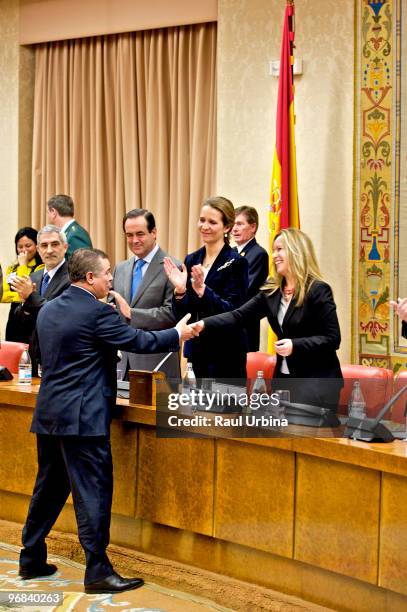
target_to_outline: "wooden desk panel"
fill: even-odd
[[[16,410],[14,406],[0,404],[0,447],[1,451],[0,462],[0,490],[28,495],[32,494],[33,486],[37,470],[36,436],[29,433],[32,419],[32,409],[20,408]]]
[[[382,487],[381,521],[380,538],[380,555],[379,584],[384,587],[407,595],[407,482],[405,478],[389,474],[383,474]]]
[[[112,542],[172,558],[298,595],[338,609],[352,603],[352,610],[407,610],[407,552],[407,444],[401,442],[379,445],[340,439],[158,439],[155,434],[155,409],[118,400],[116,418],[112,426],[112,445],[115,479],[112,525]],[[8,520],[24,521],[36,471],[35,437],[28,432],[38,386],[21,388],[14,383],[0,383],[0,504],[2,517]],[[68,508],[60,519],[68,531],[74,529],[72,508]]]
[[[294,559],[375,584],[377,580],[380,500],[380,473],[375,471],[342,463],[303,455],[298,455],[297,460],[297,480],[295,522],[295,548]]]
[[[238,444],[230,440],[218,440],[217,445],[217,472],[215,496],[215,513],[214,536],[222,539],[287,557],[292,557],[293,545],[295,470],[295,453],[251,445]]]
[[[205,439],[171,439],[157,438],[153,428],[140,427],[138,468],[137,515],[150,521],[212,536],[213,524],[214,473],[215,459],[214,441]]]

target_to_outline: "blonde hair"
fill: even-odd
[[[296,300],[296,306],[301,306],[314,281],[319,280],[323,280],[316,257],[314,247],[310,238],[303,231],[293,228],[282,229],[274,238],[272,245],[274,245],[277,238],[281,237],[287,254],[289,269],[295,279],[295,291],[294,296]],[[272,293],[282,288],[285,283],[285,277],[277,273],[273,260],[272,265],[272,273],[262,288],[262,290]]]

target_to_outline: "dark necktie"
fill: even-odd
[[[44,296],[45,293],[49,284],[50,278],[48,272],[45,272],[43,276],[41,287],[41,291],[40,292],[41,296]]]
[[[133,301],[134,297],[139,286],[142,280],[142,269],[144,265],[146,262],[142,259],[138,259],[135,264],[133,268],[133,272],[131,290],[131,301]]]

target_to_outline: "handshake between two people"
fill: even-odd
[[[188,325],[188,321],[192,314],[188,313],[177,323],[175,327],[180,335],[180,339],[184,341],[191,339],[198,336],[203,329],[204,325],[202,321],[199,321]]]
[[[175,326],[180,336],[180,340],[185,341],[198,336],[205,326],[202,321],[189,324],[188,323],[191,317],[191,313],[187,313]],[[117,292],[113,290],[109,290],[109,297],[114,299],[116,307],[118,307],[123,316],[128,320],[131,320],[131,308],[127,301]],[[136,325],[137,327],[137,321],[135,321]]]

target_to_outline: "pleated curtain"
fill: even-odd
[[[34,227],[40,228],[46,222],[46,202],[53,194],[66,193],[73,197],[75,204],[75,218],[90,231],[94,246],[106,250],[114,263],[128,256],[122,229],[122,217],[128,209],[144,207],[152,211],[156,217],[159,245],[181,259],[200,244],[196,226],[202,199],[214,194],[216,158],[216,24],[212,23],[41,44],[36,49],[32,191],[32,218]]]

